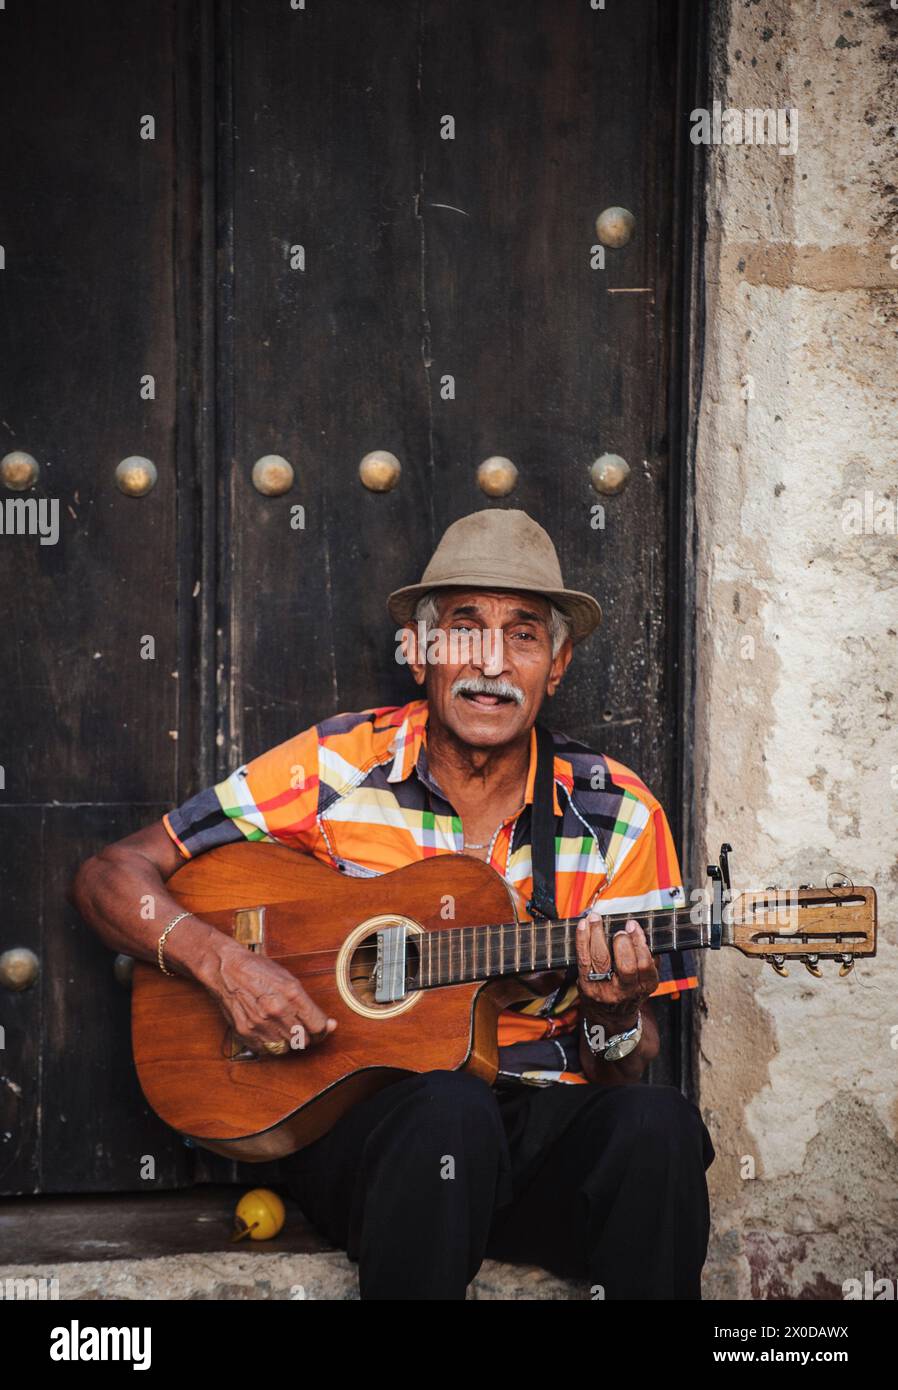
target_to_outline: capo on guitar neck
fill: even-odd
[[[728,857],[733,848],[729,843],[722,843],[720,851],[718,865],[708,865],[707,871],[712,883],[710,922],[710,937],[709,944],[712,949],[720,949],[723,943],[722,931],[723,927],[724,891],[728,902],[731,894],[731,881]]]

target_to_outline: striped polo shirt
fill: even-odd
[[[185,859],[240,839],[275,842],[306,853],[351,876],[375,876],[428,857],[463,851],[463,823],[429,770],[427,755],[428,701],[418,698],[406,704],[338,714],[309,728],[240,767],[220,783],[197,794],[163,817],[164,826]],[[596,901],[609,913],[662,911],[686,902],[677,857],[665,811],[641,780],[622,764],[554,731],[555,900],[560,917],[580,916]],[[505,1009],[498,1021],[499,1079],[544,1084],[554,1082],[585,1083],[579,1058],[577,988],[575,983]],[[528,902],[532,887],[530,832],[536,765],[536,733],[531,729],[530,762],[523,805],[499,827],[491,842],[488,863]],[[657,957],[660,982],[653,995],[675,998],[698,983],[689,951]]]

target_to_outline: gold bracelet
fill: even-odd
[[[174,976],[176,972],[169,970],[164,963],[163,955],[165,942],[168,935],[174,927],[183,919],[194,914],[185,911],[180,913],[173,918],[169,923],[158,940],[157,951],[157,960],[160,970],[164,973],[170,976]]]

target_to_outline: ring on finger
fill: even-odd
[[[612,967],[607,972],[598,972],[594,970],[590,970],[587,975],[588,982],[603,982],[611,979],[615,973]]]
[[[276,1055],[282,1055],[288,1051],[289,1045],[286,1040],[282,1039],[274,1042],[268,1041],[264,1042],[264,1048],[268,1053]]]

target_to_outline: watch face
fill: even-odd
[[[612,1039],[603,1053],[604,1060],[616,1061],[625,1057],[637,1047],[641,1039],[643,1030],[641,1017],[637,1014],[637,1022],[632,1028]]]
[[[616,1061],[622,1059],[630,1053],[638,1046],[640,1040],[640,1036],[625,1037],[618,1042],[610,1044],[603,1054],[605,1060],[612,1061]]]

